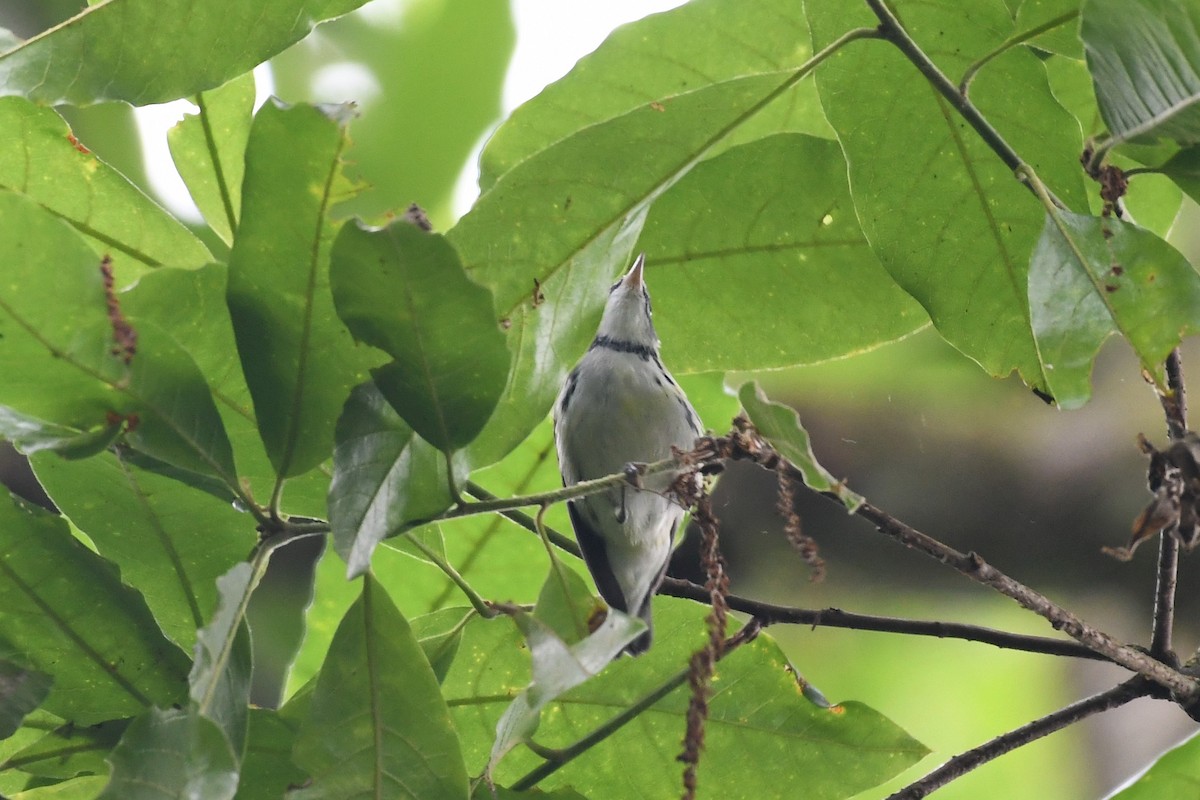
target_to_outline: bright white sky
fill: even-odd
[[[568,71],[579,58],[595,49],[615,26],[682,4],[684,0],[511,0],[518,38],[507,77],[502,100],[505,115]],[[200,217],[173,165],[166,144],[165,132],[195,107],[183,100],[136,110],[152,187],[175,214],[198,221]],[[314,94],[340,98],[350,94],[364,100],[372,91],[372,77],[359,68],[347,65],[334,65],[315,80]],[[477,195],[477,170],[474,155],[458,184],[454,202],[459,213],[465,212]],[[401,18],[403,4],[422,0],[374,0],[358,11],[381,23]],[[259,103],[272,92],[269,70],[256,70]]]

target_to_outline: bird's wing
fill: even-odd
[[[576,501],[569,501],[567,505],[572,524],[585,561],[603,599],[611,606],[623,612],[629,612],[629,605],[619,584],[609,561],[604,538],[584,513],[576,505]]]

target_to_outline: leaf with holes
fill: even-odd
[[[1059,212],[1048,217],[1030,268],[1029,291],[1033,330],[1049,383],[1050,392],[1060,407],[1075,408],[1085,403],[1090,395],[1089,378],[1094,360],[1103,341],[1118,332],[1130,343],[1147,373],[1153,376],[1161,391],[1167,392],[1161,363],[1184,335],[1200,330],[1200,277],[1181,254],[1154,234],[1119,220]]]

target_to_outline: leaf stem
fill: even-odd
[[[930,84],[938,91],[975,130],[984,142],[1015,174],[1023,168],[1031,175],[1032,171],[1015,151],[966,96],[933,62],[921,49],[889,8],[884,0],[865,0],[880,22],[878,35],[896,46],[925,77]],[[1054,205],[1060,208],[1066,207],[1046,190]]]
[[[1044,33],[1068,22],[1078,17],[1079,9],[1073,9],[1042,24],[1013,35],[1000,44],[994,49],[977,60],[968,67],[958,85],[958,90],[965,98],[968,94],[969,86],[976,75],[987,63],[1011,49]]]
[[[953,758],[924,777],[888,797],[887,800],[918,800],[950,782],[994,759],[1056,731],[1099,713],[1113,709],[1151,693],[1153,688],[1142,677],[1135,677],[1111,689],[1075,703],[993,739]]]
[[[408,540],[427,558],[450,578],[464,594],[476,612],[485,618],[495,617],[497,613],[486,600],[482,598],[456,569],[438,553],[428,546],[417,537],[409,535]]]

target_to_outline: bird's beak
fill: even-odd
[[[644,286],[643,275],[645,259],[644,253],[638,255],[633,265],[626,275],[623,280],[623,284],[626,288],[633,289],[640,289]]]

